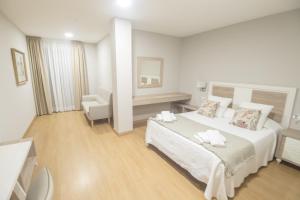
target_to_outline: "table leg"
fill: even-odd
[[[27,195],[23,188],[19,182],[17,182],[15,186],[14,191],[16,195],[19,200],[24,200],[26,199],[26,195]]]

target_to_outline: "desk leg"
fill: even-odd
[[[19,200],[24,200],[26,199],[26,195],[27,195],[23,188],[19,182],[17,182],[15,186],[14,191]]]

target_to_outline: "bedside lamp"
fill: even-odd
[[[196,88],[200,89],[201,92],[205,92],[206,91],[207,83],[202,81],[197,81]]]

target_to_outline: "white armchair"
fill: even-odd
[[[99,88],[97,93],[99,94],[95,95],[87,95],[82,97],[82,107],[87,117],[91,122],[91,123],[92,128],[94,124],[94,120],[103,119],[107,118],[109,123],[110,123],[110,119],[112,115],[112,93],[103,89]]]

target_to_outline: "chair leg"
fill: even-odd
[[[94,120],[91,120],[91,127],[94,127]]]
[[[111,119],[112,118],[108,117],[108,123],[111,124]]]
[[[26,195],[27,195],[24,189],[18,181],[17,181],[15,186],[14,188],[14,192],[18,199],[20,200],[24,200],[26,199]]]

